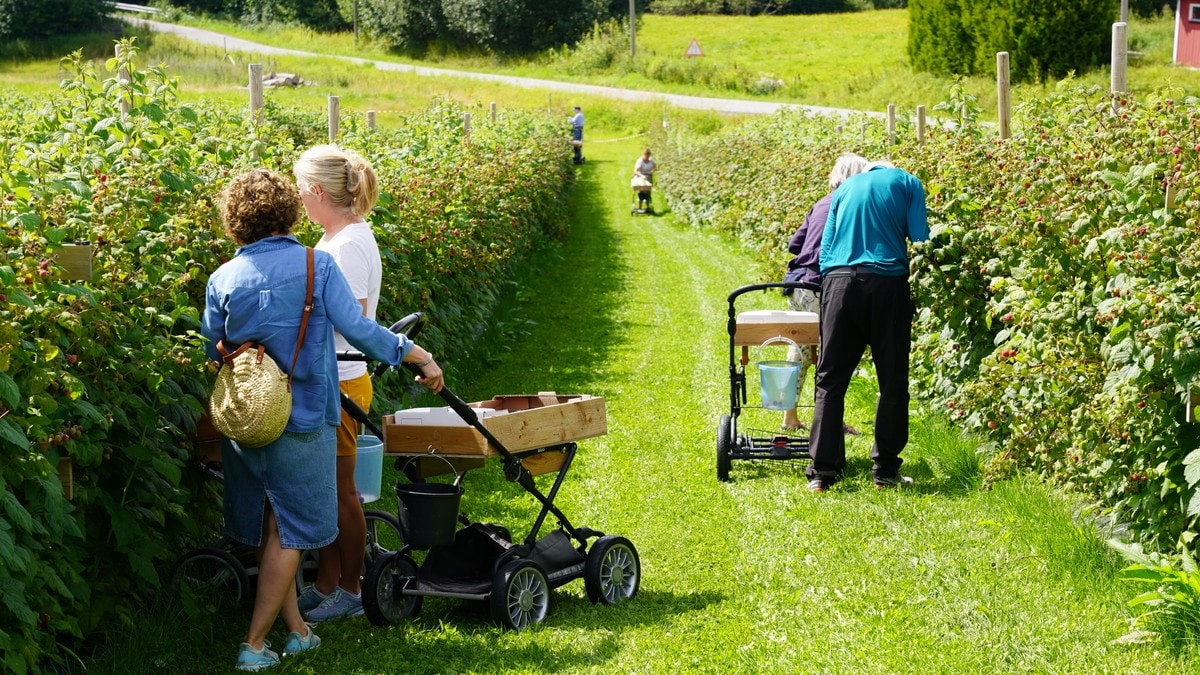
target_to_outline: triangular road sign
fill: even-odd
[[[685,56],[691,57],[704,56],[699,45],[697,40],[693,39],[691,43],[685,52]]]

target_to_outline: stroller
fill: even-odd
[[[653,203],[650,199],[650,190],[654,190],[654,180],[640,174],[634,174],[634,178],[630,179],[629,184],[630,189],[634,192],[634,204],[630,209],[629,213],[636,215],[654,215],[654,210]]]
[[[573,525],[554,502],[577,452],[576,439],[603,433],[603,398],[583,396],[559,396],[546,392],[534,397],[501,397],[521,400],[528,408],[514,408],[502,416],[523,443],[510,450],[482,420],[491,409],[471,406],[444,387],[438,394],[465,426],[441,427],[444,437],[434,445],[450,446],[460,442],[480,442],[498,462],[505,478],[518,486],[541,506],[528,535],[517,538],[503,525],[471,521],[458,510],[465,470],[485,465],[484,457],[468,459],[431,449],[416,453],[397,451],[396,467],[412,482],[395,484],[404,546],[375,559],[365,570],[362,595],[365,613],[372,625],[385,626],[418,614],[426,596],[481,601],[489,606],[492,618],[504,628],[523,629],[544,620],[551,607],[551,590],[580,578],[592,604],[612,605],[635,597],[641,582],[641,564],[636,548],[627,538]],[[385,417],[385,435],[389,428],[397,432],[385,437],[385,446],[392,452],[396,444],[425,445],[418,437],[423,427],[394,425],[395,418]],[[447,468],[456,475],[453,483],[426,483],[423,478]],[[534,483],[534,475],[556,474],[545,492]],[[583,414],[583,405],[568,414],[564,401],[585,401],[590,414]],[[429,461],[445,463],[442,470],[427,472],[421,468]],[[572,418],[572,425],[551,424],[559,417]],[[551,515],[559,525],[543,532]],[[421,564],[414,554],[427,551]]]
[[[639,174],[635,174],[631,181],[631,187],[633,199],[633,203],[631,209],[631,214],[637,215],[642,214],[654,215],[652,204],[652,191],[653,183],[652,178]]]

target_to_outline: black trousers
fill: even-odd
[[[866,349],[869,345],[878,376],[879,394],[874,424],[875,440],[871,453],[875,477],[895,477],[903,461],[899,456],[908,441],[909,358],[914,310],[907,277],[884,277],[847,268],[831,271],[822,281],[820,324],[820,346],[815,378],[815,399],[810,441],[810,455],[813,460],[807,471],[810,478],[820,476],[830,481],[837,480],[845,467],[846,457],[844,431],[845,393]]]

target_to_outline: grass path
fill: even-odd
[[[971,446],[939,426],[915,420],[906,466],[920,481],[915,490],[878,492],[869,486],[870,377],[856,378],[850,420],[868,433],[851,440],[851,477],[824,495],[807,493],[801,465],[735,463],[730,484],[715,480],[715,434],[718,417],[728,409],[726,298],[732,288],[755,281],[751,259],[726,240],[675,224],[671,217],[630,216],[629,178],[640,140],[604,144],[592,138],[585,148],[570,236],[563,247],[534,261],[518,307],[498,319],[512,339],[494,346],[490,366],[446,362],[449,385],[467,400],[550,390],[606,396],[609,428],[607,435],[585,441],[557,502],[573,523],[628,537],[640,551],[644,577],[638,598],[616,607],[592,606],[578,580],[559,589],[548,621],[520,633],[498,630],[485,613],[457,601],[429,599],[419,617],[382,629],[357,619],[318,627],[325,642],[317,652],[286,662],[279,672],[432,673],[1153,673],[1196,672],[1196,660],[1181,661],[1146,646],[1113,644],[1126,630],[1124,600],[1131,594],[1114,579],[1117,565],[1089,529],[1075,525],[1070,504],[1032,483],[1012,483],[984,492],[961,486],[954,465]],[[150,622],[93,672],[143,672],[146,654],[156,654],[156,670],[227,672],[248,617],[221,615],[195,621],[177,618]],[[533,500],[490,469],[469,474],[462,508],[475,519],[500,522],[522,537],[534,512]],[[779,295],[762,295],[763,306],[782,306]],[[394,510],[394,498],[375,505]]]

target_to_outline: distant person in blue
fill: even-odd
[[[820,267],[822,276],[820,346],[815,382],[815,406],[810,441],[809,491],[822,492],[840,479],[847,459],[843,431],[845,391],[868,345],[877,371],[879,394],[875,418],[875,441],[871,450],[873,481],[879,489],[911,483],[911,478],[900,474],[901,452],[908,441],[909,366],[912,320],[915,310],[910,292],[907,244],[929,239],[924,188],[917,177],[886,162],[872,162],[864,172],[848,179],[834,192],[820,250]]]
[[[572,137],[574,152],[574,164],[581,164],[585,161],[582,155],[582,148],[584,121],[584,116],[582,112],[581,107],[577,105],[573,107],[574,113],[570,120],[572,127]]]
[[[789,242],[788,249],[795,256],[788,263],[784,282],[804,281],[819,286],[821,282],[819,259],[822,238],[834,191],[848,178],[861,172],[869,164],[866,159],[854,153],[844,153],[837,158],[828,178],[829,193],[815,203]],[[806,288],[796,288],[788,294],[789,311],[820,313],[820,292]],[[798,399],[806,382],[809,368],[815,361],[815,347],[811,345],[789,347],[787,360],[802,364],[798,380]],[[793,431],[804,428],[794,407],[784,413],[782,431]]]

